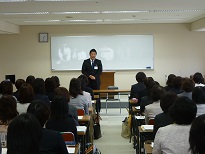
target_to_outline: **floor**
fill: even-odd
[[[100,122],[101,126],[102,137],[100,139],[96,140],[94,140],[94,143],[101,152],[103,154],[135,154],[135,149],[134,151],[132,143],[129,143],[129,139],[124,139],[126,138],[121,137],[121,133],[122,121],[128,114],[126,108],[122,108],[122,112],[120,115],[120,109],[118,108],[108,108],[108,111],[106,115],[106,110],[104,109],[101,110],[100,115],[102,119]]]

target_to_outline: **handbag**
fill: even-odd
[[[122,129],[121,136],[125,138],[129,138],[131,134],[130,128],[129,125],[129,119],[127,116],[122,122]]]
[[[94,139],[98,139],[102,137],[100,125],[99,123],[95,123],[94,126]]]

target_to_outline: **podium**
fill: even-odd
[[[101,77],[100,75],[101,80],[101,84],[100,89],[107,89],[108,86],[114,86],[114,73],[116,72],[112,72],[110,71],[108,72],[102,72]],[[106,98],[106,94],[105,93],[101,93],[103,94],[100,94],[101,99],[102,98]]]

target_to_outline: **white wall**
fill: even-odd
[[[20,26],[20,34],[10,35],[0,35],[0,80],[3,80],[6,74],[15,74],[17,78],[25,78],[31,74],[35,76],[44,78],[55,75],[59,76],[62,85],[68,88],[70,79],[81,74],[81,71],[65,72],[51,72],[50,51],[50,39],[48,43],[38,43],[38,33],[43,32],[48,32],[50,36],[82,35],[112,35],[117,34],[121,35],[126,34],[150,34],[154,35],[154,70],[145,70],[146,76],[151,76],[161,84],[165,86],[165,75],[172,73],[183,76],[188,76],[198,71],[205,75],[205,64],[204,60],[205,56],[205,33],[201,32],[196,32],[190,31],[190,24],[132,24],[128,25],[82,25],[60,26]],[[134,78],[137,71],[117,71],[115,74],[115,85],[117,85],[123,89],[129,89],[131,85],[136,82]]]

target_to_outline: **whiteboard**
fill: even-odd
[[[154,57],[153,35],[113,35],[109,36],[104,36],[51,36],[51,67],[52,71],[80,70],[81,70],[83,61],[89,58],[89,51],[93,48],[97,50],[97,59],[100,59],[102,61],[103,69],[104,71],[109,70],[126,70],[149,69],[154,69],[154,60],[153,55]]]

